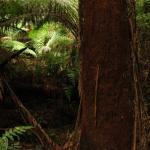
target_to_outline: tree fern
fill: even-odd
[[[72,33],[77,37],[79,20],[78,13],[78,4],[77,0],[0,0],[0,9],[1,7],[0,14],[0,20],[1,28],[6,29],[10,27],[11,26],[16,26],[19,24],[25,25],[26,24],[33,24],[39,26],[46,22],[51,21],[60,22],[65,26],[70,29]]]

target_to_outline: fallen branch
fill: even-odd
[[[10,95],[12,99],[12,100],[15,104],[16,106],[19,110],[21,114],[28,123],[33,126],[33,131],[34,133],[38,138],[40,142],[44,149],[48,150],[52,149],[50,150],[54,149],[53,150],[55,149],[56,150],[60,150],[60,148],[57,144],[53,144],[55,143],[49,138],[48,134],[44,131],[40,125],[32,115],[22,103],[11,88],[8,83],[4,78],[3,80],[10,93]]]
[[[7,58],[6,57],[6,61],[5,59],[1,64],[0,62],[0,70],[2,70],[4,66],[8,64],[11,60],[17,57],[28,48],[26,47],[24,48],[23,48],[20,50],[14,53],[10,56]]]

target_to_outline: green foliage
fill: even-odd
[[[144,12],[143,14],[137,15],[137,19],[138,27],[144,30],[150,30],[150,13],[145,14]]]
[[[149,3],[150,5],[150,1],[148,0],[149,1],[145,0],[141,0],[143,1],[138,0],[137,3],[137,14],[136,18],[137,22],[137,26],[139,30],[140,42],[141,48],[146,51],[145,42],[146,41],[150,41],[150,12],[144,10],[146,9],[144,7],[149,5],[150,7]]]
[[[32,50],[28,48],[22,53],[30,55],[34,57],[37,57],[37,54]]]
[[[0,3],[0,9],[1,7],[0,14],[0,21],[1,27],[2,29],[6,29],[10,27],[18,26],[19,23],[23,26],[29,24],[33,24],[39,26],[40,26],[44,23],[50,21],[60,22],[61,23],[65,26],[70,29],[71,32],[75,35],[77,35],[78,31],[78,19],[78,1],[76,0],[61,0],[63,1],[57,0],[1,0]]]
[[[68,35],[64,35],[58,31],[54,31],[56,32],[53,32],[51,39],[47,42],[49,43],[47,43],[50,48],[50,49],[58,51],[62,51],[61,52],[66,50],[66,47],[69,45],[71,45],[73,40],[70,38],[66,36]]]
[[[144,3],[143,10],[144,8],[144,13],[150,13],[150,0],[145,0]]]
[[[12,142],[14,143],[16,139],[19,140],[19,136],[22,135],[27,131],[33,127],[30,126],[22,126],[18,127],[12,128],[5,132],[0,138],[0,150],[4,150],[13,149],[15,146],[15,150],[17,148],[18,144],[12,144]]]
[[[46,54],[45,55],[44,57],[47,65],[46,69],[47,67],[47,74],[51,75],[55,75],[66,68],[67,64],[66,62],[67,62],[68,55],[65,53],[61,53],[52,51]]]
[[[37,29],[35,29],[30,32],[29,33],[29,39],[30,37],[33,41],[33,45],[35,48],[37,52],[41,49],[42,45],[43,47],[45,43],[45,40],[50,38],[49,33],[49,28],[52,27],[47,24],[44,24],[43,26]]]
[[[145,82],[143,84],[143,92],[146,105],[148,102],[149,104],[150,99],[148,95],[150,90],[149,83],[146,83],[149,81],[146,81],[148,78],[149,70],[149,61],[150,55],[149,51],[150,45],[150,10],[149,12],[150,6],[150,0],[138,0],[136,1],[137,5],[137,13],[136,18],[139,37],[139,44],[140,48],[138,52],[140,56],[140,65],[142,69],[143,76],[143,80],[144,78]]]
[[[66,85],[68,86],[64,87],[65,95],[66,96],[68,101],[70,102],[71,100],[72,95],[73,91],[73,86],[71,85]]]
[[[76,89],[76,84],[78,80],[79,76],[79,68],[77,67],[75,68],[71,68],[73,69],[68,68],[67,73],[67,75],[69,82],[66,87],[64,87],[65,94],[68,100],[71,101],[71,98],[74,92],[75,87]]]
[[[77,63],[76,55],[72,54],[73,45],[77,39],[78,33],[79,24],[78,7],[78,0],[0,0],[0,7],[2,8],[0,11],[0,32],[3,32],[7,36],[11,37],[11,40],[3,41],[2,45],[9,50],[19,50],[23,47],[28,46],[28,44],[19,40],[20,36],[24,37],[25,36],[31,40],[30,47],[25,52],[35,57],[39,57],[42,61],[42,68],[40,65],[36,65],[34,70],[37,78],[39,79],[41,75],[41,69],[43,69],[43,66],[46,67],[46,71],[47,75],[55,75],[62,71],[66,71],[68,78],[69,82],[65,91],[69,100],[74,90],[75,85],[75,81],[77,78],[78,71],[74,69]],[[23,33],[23,29],[25,32],[25,29],[33,29]]]
[[[21,30],[20,30],[16,28],[10,28],[8,29],[3,31],[3,36],[7,36],[13,38],[11,39],[15,39],[19,37]],[[1,29],[0,31],[2,32]]]
[[[19,50],[25,47],[25,44],[21,42],[9,39],[10,40],[4,40],[1,45],[3,47],[9,50],[13,50],[11,51],[15,50]]]
[[[149,5],[150,3],[150,1],[148,0],[141,0],[143,1],[138,0],[137,3],[137,10],[136,8],[137,12],[137,18],[136,16],[138,28],[140,29],[140,35],[142,33],[143,35],[143,32],[150,32],[150,12],[145,13],[144,8],[145,5]]]
[[[67,66],[67,62],[69,58],[69,50],[71,50],[71,46],[75,39],[72,35],[77,36],[78,32],[78,0],[66,0],[62,1],[58,0],[10,0],[4,1],[6,0],[1,0],[0,7],[2,8],[2,12],[0,9],[0,32],[5,31],[5,35],[12,38],[9,40],[3,41],[2,46],[10,50],[19,50],[26,45],[30,45],[30,47],[23,53],[27,53],[35,57],[38,56],[44,57],[47,64],[47,70],[49,73],[53,73],[63,69]],[[22,37],[26,36],[31,40],[30,44],[23,43],[17,40],[22,33]],[[29,30],[29,27],[34,28],[28,35],[24,35],[23,30],[25,31],[24,27]],[[65,25],[68,29],[64,28]],[[59,21],[62,24],[58,24]],[[49,22],[54,21],[49,24]],[[35,51],[31,50],[34,49]]]
[[[33,46],[35,49],[39,57],[45,62],[46,66],[47,74],[52,75],[52,74],[56,74],[61,71],[66,69],[66,68],[68,64],[71,51],[74,40],[73,36],[71,36],[70,32],[60,24],[53,23],[47,24],[49,23],[45,24],[41,27],[30,32],[29,34],[29,38],[33,40]],[[36,71],[39,72],[40,68],[36,68]]]
[[[40,28],[34,30],[29,33],[29,39],[30,37],[33,41],[33,45],[37,52],[37,53],[41,54],[52,50],[58,51],[56,50],[65,50],[67,46],[72,44],[74,40],[69,37],[66,36],[69,34],[69,31],[65,28],[59,24],[53,23],[47,24],[49,23],[45,24]]]
[[[144,0],[137,0],[136,3],[136,11],[138,15],[141,13],[143,13]]]
[[[67,75],[70,82],[71,83],[73,84],[71,85],[75,85],[75,80],[76,82],[79,77],[79,68],[71,68],[73,69],[68,69],[67,71]]]
[[[10,40],[5,40],[1,42],[0,46],[8,50],[9,51],[16,51],[20,50],[26,46],[27,45],[23,43],[15,40],[9,39]],[[32,50],[28,48],[22,53],[32,55],[33,57],[37,57],[36,53]]]
[[[37,64],[36,63],[34,72],[35,74],[36,80],[39,80],[42,75],[42,69],[41,65]]]

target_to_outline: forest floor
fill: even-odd
[[[62,80],[65,78],[60,75],[54,76],[45,75],[44,73],[41,73],[39,79],[35,73],[34,66],[37,65],[34,61],[26,61],[26,64],[22,63],[25,59],[20,61],[23,61],[18,63],[19,60],[15,60],[6,70],[6,77],[10,85],[15,92],[17,96],[40,124],[45,130],[48,134],[56,143],[61,144],[65,143],[67,138],[71,132],[74,128],[74,127],[78,105],[78,100],[70,103],[67,99],[65,95],[61,84],[63,84]],[[12,101],[6,88],[5,90],[4,99],[1,103],[0,108],[0,115],[1,113],[0,122],[0,132],[3,133],[5,129],[12,128],[17,126],[26,125],[22,117]],[[39,145],[36,137],[32,133],[28,133],[21,138],[21,142],[22,148],[20,149],[29,150],[40,149],[40,145]],[[16,63],[21,65],[16,65]]]

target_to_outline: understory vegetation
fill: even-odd
[[[150,99],[150,95],[149,91],[150,87],[149,84],[150,78],[149,74],[150,60],[150,55],[149,51],[150,47],[150,2],[149,0],[145,0],[143,1],[138,1],[136,7],[136,13],[137,11],[136,18],[137,22],[138,38],[139,41],[138,42],[139,47],[138,52],[140,60],[140,62],[142,73],[143,83],[142,81],[143,87],[144,100],[149,107]]]

